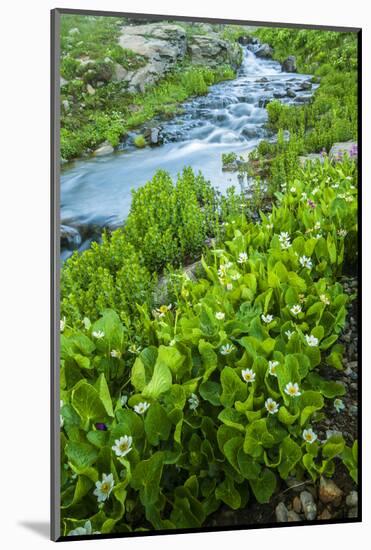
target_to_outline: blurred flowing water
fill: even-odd
[[[282,72],[280,62],[256,57],[253,50],[244,47],[244,58],[236,79],[213,85],[207,95],[193,98],[183,104],[183,112],[167,122],[160,122],[164,145],[140,149],[124,144],[121,150],[103,157],[93,157],[69,163],[62,168],[61,179],[61,218],[63,226],[71,229],[71,239],[67,236],[62,243],[62,260],[69,256],[78,242],[81,250],[88,248],[92,237],[84,227],[113,228],[121,225],[129,212],[131,200],[131,189],[136,189],[150,180],[158,169],[164,169],[174,177],[186,166],[191,166],[196,172],[201,170],[204,176],[212,182],[213,186],[223,192],[231,185],[238,186],[237,173],[222,172],[221,154],[228,152],[244,153],[256,147],[259,141],[267,137],[267,131],[264,126],[267,120],[266,102],[275,98],[286,104],[301,104],[309,101],[316,85],[307,90],[303,83],[311,79],[311,75]],[[74,230],[82,232],[81,239],[77,239]]]

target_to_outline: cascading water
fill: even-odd
[[[121,225],[129,211],[131,199],[131,189],[136,189],[150,180],[158,169],[165,169],[173,176],[182,171],[184,166],[192,166],[195,171],[201,170],[205,177],[223,193],[231,185],[238,185],[237,174],[222,172],[221,154],[227,152],[244,153],[254,148],[260,140],[268,135],[264,125],[267,120],[266,103],[275,97],[285,104],[302,103],[309,100],[315,86],[304,85],[311,79],[310,75],[282,72],[280,63],[272,60],[258,58],[249,48],[244,48],[244,57],[236,79],[211,86],[208,95],[192,98],[183,105],[183,113],[165,123],[161,123],[164,145],[139,149],[129,145],[111,155],[80,160],[63,167],[61,178],[61,219],[63,224],[79,230],[86,234],[79,249],[85,249],[89,244],[90,235],[85,226],[95,229],[96,234],[103,227],[113,228]],[[67,248],[62,249],[62,259],[67,258],[72,252]]]

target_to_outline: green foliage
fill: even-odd
[[[146,266],[152,271],[161,271],[167,263],[178,266],[186,259],[193,259],[198,257],[203,249],[206,237],[211,234],[217,213],[216,208],[217,201],[215,193],[210,184],[200,174],[196,176],[190,168],[185,168],[174,185],[169,175],[163,171],[158,171],[150,182],[133,193],[131,208],[125,227],[125,232],[129,240],[142,253]]]
[[[143,135],[139,135],[134,138],[134,145],[138,148],[144,148],[146,145],[146,141]]]
[[[312,435],[328,401],[345,392],[341,385],[324,379],[319,372],[322,364],[341,368],[342,347],[336,342],[345,322],[347,298],[338,281],[346,255],[354,254],[357,234],[355,166],[348,160],[333,166],[327,162],[296,171],[295,177],[287,182],[287,188],[278,194],[269,218],[261,212],[259,224],[240,214],[230,218],[222,241],[203,255],[203,276],[197,280],[180,277],[176,303],[156,309],[151,317],[139,302],[141,312],[135,361],[126,322],[113,309],[103,310],[93,322],[72,326],[67,317],[61,340],[61,370],[62,527],[64,535],[90,521],[93,529],[102,532],[123,532],[128,530],[189,528],[202,526],[208,516],[224,504],[233,509],[244,508],[250,498],[265,504],[288,476],[307,477],[332,476],[338,459],[342,460],[356,481],[357,446],[347,447],[342,435],[334,435],[321,442]],[[158,235],[163,235],[169,226],[169,205],[157,199],[158,215],[138,202],[134,207],[135,223],[128,220],[134,235],[145,234],[153,223],[165,223]],[[123,259],[122,246],[128,242],[121,232],[93,248],[91,263],[104,256],[112,277]],[[192,191],[199,199],[206,186],[187,169],[182,175],[188,201]],[[178,191],[166,174],[160,171],[151,184],[166,189],[164,200]],[[113,488],[100,505],[96,498],[104,475],[112,475]],[[149,255],[142,243],[128,249],[132,263],[137,247]],[[133,200],[147,200],[147,191],[137,193]],[[297,383],[297,396],[290,395],[289,386]],[[307,204],[307,197],[315,202],[315,209]],[[80,277],[86,274],[85,266],[81,266]],[[269,398],[276,404],[269,410]]]
[[[237,159],[237,154],[233,152],[228,152],[230,153],[223,153],[222,156],[222,162],[223,166],[230,165],[228,164],[233,164]]]

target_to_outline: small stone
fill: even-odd
[[[276,506],[275,511],[277,522],[283,523],[288,521],[288,511],[284,503],[282,502],[281,502]]]
[[[88,91],[89,95],[93,95],[95,94],[95,90],[91,84],[87,84],[87,93]]]
[[[305,517],[306,519],[310,521],[315,519],[317,515],[317,507],[314,501],[313,496],[309,491],[302,491],[300,494],[300,498]]]
[[[336,506],[340,504],[343,492],[333,481],[328,479],[324,477],[321,477],[320,481],[319,496],[320,500],[325,504],[332,503]]]
[[[358,408],[357,405],[352,405],[349,407],[349,411],[350,415],[355,416],[357,416],[358,412]],[[358,389],[353,387],[353,384],[350,385],[352,389]]]
[[[350,361],[352,362],[348,362],[348,367],[351,369],[356,369],[358,365],[358,362],[356,361]]]
[[[346,505],[350,508],[358,506],[358,492],[354,490],[347,495],[346,500]]]
[[[354,507],[349,509],[348,514],[348,518],[358,518],[358,506],[356,506]]]
[[[102,156],[110,154],[114,151],[114,148],[109,144],[103,144],[95,150],[94,153],[95,156]]]
[[[291,522],[302,521],[302,519],[298,513],[297,513],[293,510],[292,510],[288,512],[287,517],[288,518],[288,522]]]
[[[300,496],[295,496],[293,500],[293,510],[298,514],[302,511],[302,507],[300,498],[298,497]]]
[[[322,520],[328,520],[332,518],[332,516],[328,508],[324,508],[324,510],[319,514],[317,519]]]

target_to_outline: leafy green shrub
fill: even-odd
[[[91,248],[83,253],[76,253],[64,263],[61,275],[61,315],[67,319],[68,323],[72,326],[81,324],[84,316],[93,320],[99,317],[105,309],[112,308],[119,314],[121,319],[129,326],[131,317],[135,318],[137,314],[136,303],[151,305],[154,281],[149,273],[140,260],[140,253],[129,242],[122,230],[116,230],[110,235],[104,233],[102,244],[92,243]]]
[[[228,164],[233,164],[237,159],[237,154],[233,152],[229,152],[231,153],[223,153],[222,156],[222,162],[223,166],[230,165]]]
[[[179,265],[187,258],[192,259],[199,255],[204,245],[205,240],[212,230],[216,212],[216,198],[211,186],[201,175],[195,176],[191,168],[185,168],[174,186],[169,174],[164,171],[158,171],[150,182],[133,193],[132,203],[129,215],[126,222],[125,229],[128,239],[142,254],[146,265],[153,271],[161,271],[166,264]]]
[[[203,260],[204,277],[196,281],[183,277],[176,304],[164,304],[150,313],[141,307],[140,350],[132,345],[117,313],[108,309],[92,326],[88,323],[78,329],[62,323],[61,370],[62,532],[67,535],[90,520],[93,530],[105,533],[147,529],[195,528],[204,525],[206,518],[223,504],[234,510],[245,507],[249,499],[268,503],[281,481],[294,474],[298,480],[333,475],[336,462],[342,459],[356,481],[356,444],[349,448],[340,434],[320,441],[315,430],[324,415],[324,406],[345,393],[344,385],[321,375],[323,365],[342,370],[342,347],[337,340],[345,322],[347,299],[338,280],[348,248],[354,253],[352,237],[357,235],[357,210],[354,163],[347,161],[335,166],[316,164],[299,172],[278,195],[271,216],[261,215],[259,224],[238,216],[226,226],[225,244],[209,251]],[[160,172],[154,183],[170,188],[172,181]],[[168,216],[168,210],[158,201],[162,216]]]

